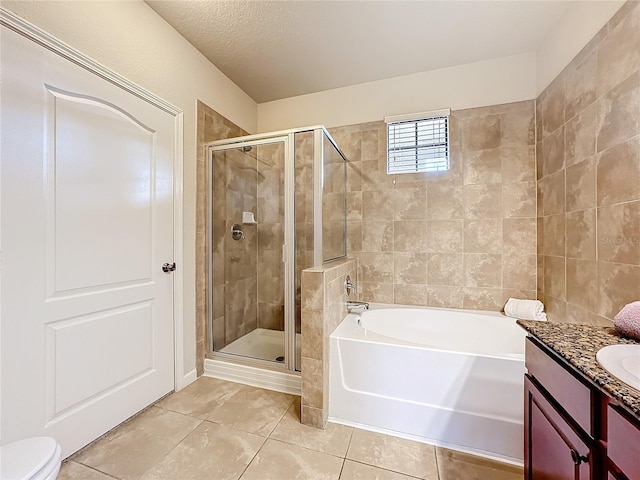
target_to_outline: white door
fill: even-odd
[[[125,419],[174,389],[173,278],[161,269],[163,262],[173,262],[173,165],[176,117],[2,26],[1,149],[1,439],[3,443],[38,434],[56,437],[66,457]]]

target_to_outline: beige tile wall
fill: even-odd
[[[301,347],[302,393],[302,407],[301,418],[303,423],[323,429],[327,421],[328,411],[329,373],[329,335],[347,315],[346,306],[347,297],[344,291],[344,281],[347,274],[355,281],[357,270],[357,261],[353,259],[343,259],[328,263],[319,268],[306,269],[302,273],[302,343]]]
[[[313,250],[314,246],[313,229],[313,157],[314,137],[313,132],[296,133],[295,140],[295,224],[296,246],[296,330],[299,334],[301,330],[301,293],[302,271],[313,266]]]
[[[282,246],[284,239],[284,150],[282,142],[254,147],[257,152],[257,169],[259,173],[257,188],[258,209],[256,214],[257,226],[247,226],[247,229],[257,229],[257,240],[256,263],[253,267],[253,271],[257,278],[257,296],[258,300],[257,327],[275,330],[284,330],[284,269],[282,261]]]
[[[257,288],[259,279],[257,275],[257,246],[259,239],[255,226],[242,224],[242,211],[255,212],[257,203],[258,181],[257,174],[250,168],[255,168],[255,152],[244,152],[234,149],[215,153],[213,164],[213,210],[214,306],[217,314],[214,318],[213,340],[216,350],[221,348],[253,330],[257,327],[258,309]],[[234,224],[240,224],[245,235],[240,241],[233,240],[229,232]]]
[[[347,176],[348,254],[359,260],[358,280],[362,299],[375,302],[425,305],[443,307],[500,310],[508,297],[536,298],[536,202],[534,101],[530,101],[452,112],[450,119],[451,168],[449,172],[394,175],[386,175],[386,127],[383,121],[335,128],[329,131],[349,159]]]
[[[628,1],[537,99],[538,245],[538,297],[545,302],[549,318],[554,321],[584,323],[608,323],[624,304],[640,298],[640,3]]]
[[[204,370],[204,358],[207,351],[207,324],[209,316],[207,308],[208,284],[207,286],[208,261],[206,232],[207,218],[206,220],[207,204],[206,157],[205,144],[212,141],[246,135],[245,131],[203,103],[198,100],[197,109],[197,174],[196,231],[196,360],[197,374],[201,375]],[[225,325],[224,321],[225,301],[215,302],[213,315],[218,321],[213,324],[218,328],[214,336],[220,339],[225,339]],[[215,298],[223,300],[225,290],[224,267],[214,272]],[[214,256],[214,264],[224,266],[224,253],[218,249]],[[218,199],[220,208],[218,214],[226,214],[226,197]],[[226,174],[217,177],[215,181],[220,182],[226,186]],[[222,239],[216,238],[213,245],[219,244]],[[225,222],[224,218],[216,218],[220,222]],[[218,171],[225,172],[224,168]]]

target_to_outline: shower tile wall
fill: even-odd
[[[215,153],[213,165],[213,243],[214,265],[214,307],[219,315],[215,316],[213,333],[215,349],[219,349],[257,328],[258,318],[258,280],[257,271],[259,234],[255,225],[243,225],[242,220],[243,211],[256,213],[258,197],[258,176],[256,172],[256,151],[245,152],[235,149]],[[237,242],[229,234],[233,224],[241,224],[245,237]]]
[[[207,311],[207,299],[208,293],[207,278],[208,264],[206,230],[207,194],[206,177],[206,153],[204,145],[208,142],[245,135],[246,132],[206,105],[198,101],[197,106],[197,164],[196,243],[196,358],[197,374],[202,375],[204,368],[204,359],[207,348],[207,324],[209,315]],[[221,300],[214,303],[214,317],[221,321],[215,322],[218,329],[216,338],[225,339],[224,324],[223,318],[225,310],[224,295],[225,289],[224,266],[224,253],[218,250],[214,256],[215,265],[220,266],[214,272],[215,297]],[[226,213],[226,207],[222,210],[222,202],[226,203],[226,198],[218,200],[219,209],[216,214]],[[226,183],[226,179],[220,177],[217,181]],[[217,221],[222,225],[224,220],[217,217]]]
[[[348,255],[358,258],[358,283],[361,290],[360,299],[374,302],[427,305],[441,307],[500,310],[508,297],[536,298],[536,202],[534,101],[529,101],[452,112],[450,119],[451,168],[448,172],[394,175],[386,175],[386,127],[383,121],[329,129],[332,135],[349,160],[347,178]]]
[[[295,223],[296,247],[296,329],[297,333],[301,333],[301,290],[302,270],[313,266],[313,249],[314,245],[313,230],[313,157],[314,137],[313,132],[296,133],[295,158]]]
[[[607,324],[625,303],[640,299],[640,3],[628,1],[537,99],[538,225],[538,296],[545,302],[550,321]]]
[[[253,271],[257,278],[257,289],[258,307],[257,327],[276,330],[284,330],[284,267],[282,261],[282,245],[284,241],[284,193],[283,189],[284,173],[284,148],[282,142],[277,144],[263,145],[254,148],[257,152],[257,163],[258,179],[257,192],[258,208],[256,216],[257,224],[257,262]],[[247,225],[245,230],[256,229],[255,225]]]
[[[302,300],[304,308],[302,315],[304,333],[301,348],[302,380],[301,423],[324,429],[328,416],[328,399],[330,363],[329,346],[330,335],[345,317],[347,313],[346,306],[347,297],[344,288],[344,282],[347,274],[353,279],[356,275],[356,259],[348,258],[326,263],[320,267],[309,268],[302,272]]]

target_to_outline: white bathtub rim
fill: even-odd
[[[360,313],[361,326],[370,331],[405,342],[422,344],[428,347],[450,349],[472,353],[495,355],[523,354],[525,331],[516,324],[515,319],[504,316],[497,312],[471,312],[467,310],[422,308],[404,308],[399,306],[395,308],[376,308]]]
[[[415,305],[394,304],[378,303],[369,303],[369,310],[386,309],[415,309],[424,310],[447,311],[452,311],[464,313],[477,314],[485,315],[516,320],[515,318],[506,316],[503,312],[488,310],[460,309],[455,308],[439,307]]]
[[[473,353],[434,346],[425,345],[420,343],[414,343],[379,334],[366,329],[358,324],[359,313],[350,313],[342,321],[331,334],[330,337],[338,340],[343,339],[357,342],[379,344],[390,345],[413,349],[428,350],[432,350],[459,355],[471,355],[480,357],[501,359],[520,362],[524,361],[524,354],[518,354],[504,353],[494,354],[473,352]],[[462,312],[472,312],[479,313],[479,311],[455,310]],[[495,316],[500,316],[504,318],[512,318],[499,314]],[[405,308],[407,307],[397,305],[396,308]],[[411,307],[418,309],[425,309],[420,307]],[[494,314],[499,312],[486,312]],[[441,310],[452,310],[450,309],[438,309]]]
[[[388,429],[377,427],[362,423],[339,419],[329,416],[328,419],[329,422],[363,430],[379,433],[438,447],[446,448],[452,450],[477,456],[523,468],[524,464],[523,461],[512,457],[497,455],[495,453],[489,452],[483,450],[470,448],[447,442],[444,442],[432,439]]]

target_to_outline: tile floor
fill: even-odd
[[[59,480],[208,480],[287,480],[291,479],[346,480],[522,480],[523,469],[477,457],[398,438],[330,423],[324,431],[300,424],[299,397],[215,379],[202,377],[182,391],[170,395],[71,457],[62,465]]]

